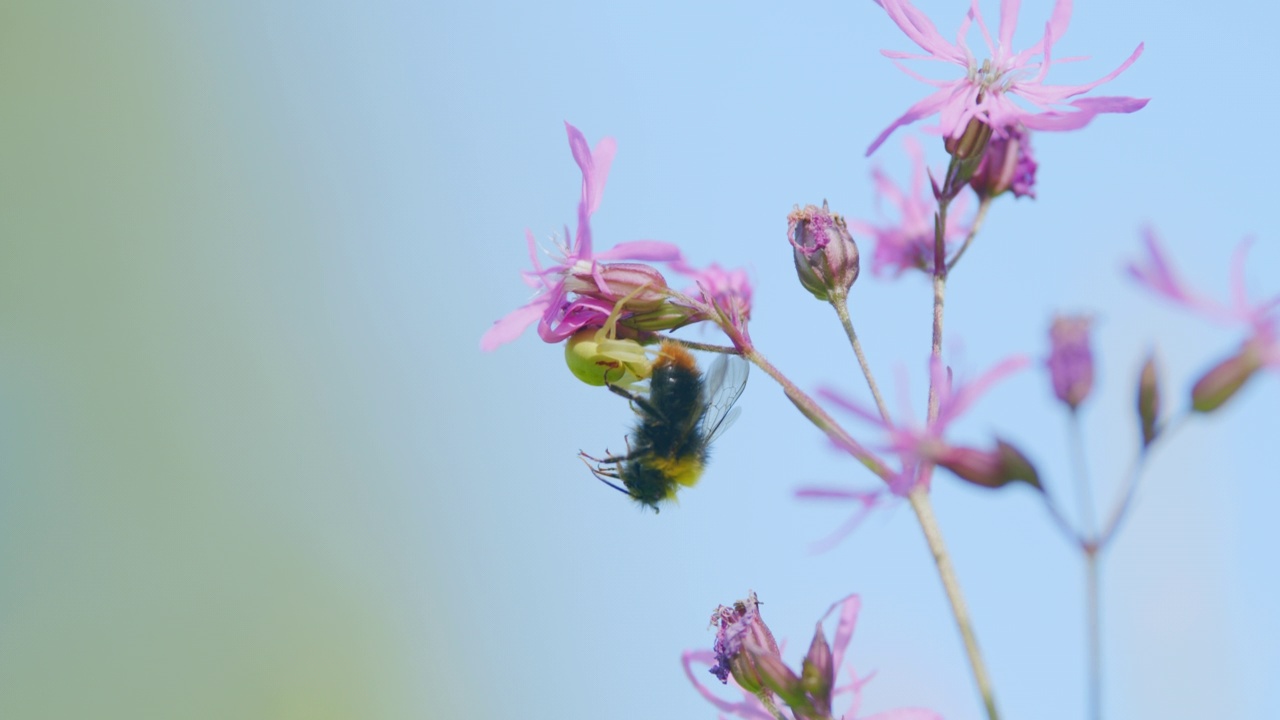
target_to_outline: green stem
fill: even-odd
[[[848,451],[866,467],[887,483],[892,476],[891,471],[877,458],[859,443],[819,406],[815,400],[804,392],[784,375],[750,344],[740,344],[743,356],[762,370],[782,386],[785,394],[807,419]]]
[[[955,571],[948,554],[929,500],[927,484],[933,469],[932,465],[922,464],[915,487],[907,495],[928,543],[946,593],[968,657],[975,683],[984,703],[988,720],[1000,720],[990,680],[983,660]],[[932,357],[935,362],[941,362],[947,269],[945,257],[945,228],[951,195],[944,187],[944,196],[939,199],[939,210],[935,217],[933,289]],[[935,423],[939,414],[939,388],[934,384],[931,373],[928,401],[927,424]],[[948,171],[948,187],[957,161],[953,156],[952,167]]]
[[[1102,659],[1101,644],[1099,548],[1091,547],[1085,552],[1086,564],[1087,624],[1088,628],[1088,655],[1089,717],[1093,720],[1102,720]]]
[[[890,423],[890,416],[875,379],[857,336],[851,320],[847,305],[847,299],[843,297],[833,298],[831,303],[839,316],[846,333],[881,416],[886,423]]]
[[[968,234],[963,244],[946,266],[947,272],[952,271],[960,259],[971,245],[982,226],[991,204],[993,198],[989,197],[984,197],[980,202],[977,212]]]
[[[909,493],[908,498],[926,538],[964,644],[975,682],[983,701],[989,720],[998,720],[999,716],[996,706],[989,676],[982,657],[960,586],[931,506],[929,495],[923,485],[918,485]]]

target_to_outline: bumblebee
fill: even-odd
[[[630,392],[612,384],[607,385],[612,392],[628,399],[640,419],[627,439],[628,453],[597,459],[581,453],[584,459],[596,463],[590,470],[597,478],[643,505],[658,511],[660,502],[673,499],[679,488],[694,486],[702,474],[709,455],[710,446],[735,420],[741,409],[732,407],[744,390],[749,368],[747,361],[737,355],[720,355],[704,376],[692,355],[679,344],[663,341],[653,366],[647,395]]]

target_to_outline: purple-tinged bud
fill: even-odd
[[[659,332],[676,329],[705,319],[697,309],[669,301],[663,303],[656,309],[644,312],[638,312],[620,319],[618,324],[637,330],[651,332]]]
[[[946,137],[943,142],[947,153],[957,160],[965,161],[979,159],[983,155],[992,136],[992,130],[990,126],[976,118],[971,118],[963,133],[958,137]]]
[[[737,601],[731,606],[719,606],[711,617],[711,624],[718,627],[714,648],[716,663],[709,671],[726,684],[728,676],[732,674],[737,684],[747,691],[756,694],[766,692],[767,686],[761,672],[761,664],[769,664],[774,660],[781,665],[780,651],[771,633],[760,617],[757,596],[751,591],[745,600]]]
[[[1264,364],[1264,349],[1256,338],[1245,342],[1238,353],[1224,360],[1210,370],[1195,383],[1192,390],[1192,407],[1197,412],[1208,413],[1217,409],[1230,399]]]
[[[993,137],[990,141],[979,167],[969,182],[980,198],[993,198],[1011,189],[1015,197],[1035,197],[1035,177],[1038,166],[1032,154],[1029,131],[1018,126],[1005,129],[1005,135]]]
[[[1074,411],[1089,395],[1093,382],[1093,360],[1089,336],[1092,318],[1087,316],[1057,316],[1050,329],[1051,350],[1047,363],[1056,397]]]
[[[816,628],[811,645],[802,665],[801,683],[814,708],[821,716],[829,716],[831,712],[831,695],[834,682],[834,662],[830,647],[826,640],[820,622]]]
[[[1143,366],[1139,377],[1137,399],[1137,409],[1140,421],[1144,447],[1148,446],[1156,437],[1159,431],[1158,424],[1161,402],[1157,370],[1154,354],[1148,357]]]
[[[747,653],[751,654],[755,660],[759,678],[766,688],[777,694],[788,706],[802,711],[808,709],[808,701],[801,678],[787,667],[779,655],[766,653],[760,647],[748,642],[743,644]],[[735,681],[739,677],[735,674]]]
[[[632,313],[646,312],[658,309],[670,296],[665,278],[655,267],[641,263],[579,263],[564,278],[564,288],[567,292],[611,302],[627,299],[622,310]]]
[[[830,212],[825,199],[821,209],[809,204],[802,209],[797,206],[788,216],[788,237],[793,247],[794,262],[801,284],[818,299],[824,301],[838,301],[843,299],[860,273],[859,251],[842,216]]]
[[[962,479],[982,487],[999,488],[1015,481],[1024,481],[1039,490],[1044,490],[1035,467],[1024,454],[1011,444],[997,439],[996,448],[990,452],[966,447],[948,447],[935,458],[936,465],[944,467]]]

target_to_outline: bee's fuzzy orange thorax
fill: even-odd
[[[677,367],[694,372],[699,372],[698,366],[695,357],[679,344],[669,341],[663,341],[660,347],[660,351],[656,363]]]

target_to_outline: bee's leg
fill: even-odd
[[[584,453],[580,452],[580,456],[593,475],[607,485],[620,492],[626,495],[631,496],[630,492],[620,485],[610,480],[620,480],[620,475],[615,471],[608,470],[598,467],[592,467],[586,460],[591,460],[598,463],[606,461],[592,458]]]
[[[606,387],[612,392],[629,400],[633,406],[638,407],[641,413],[663,421],[667,419],[644,397],[621,388],[612,384],[606,384]]]
[[[616,466],[619,463],[632,460],[635,453],[630,446],[630,439],[628,436],[625,440],[627,447],[627,453],[624,455],[608,455],[608,450],[606,449],[606,458],[596,458],[586,454],[585,452],[580,451],[580,457],[590,460],[598,465],[611,464]],[[606,473],[615,478],[619,477],[615,471],[605,471]]]

